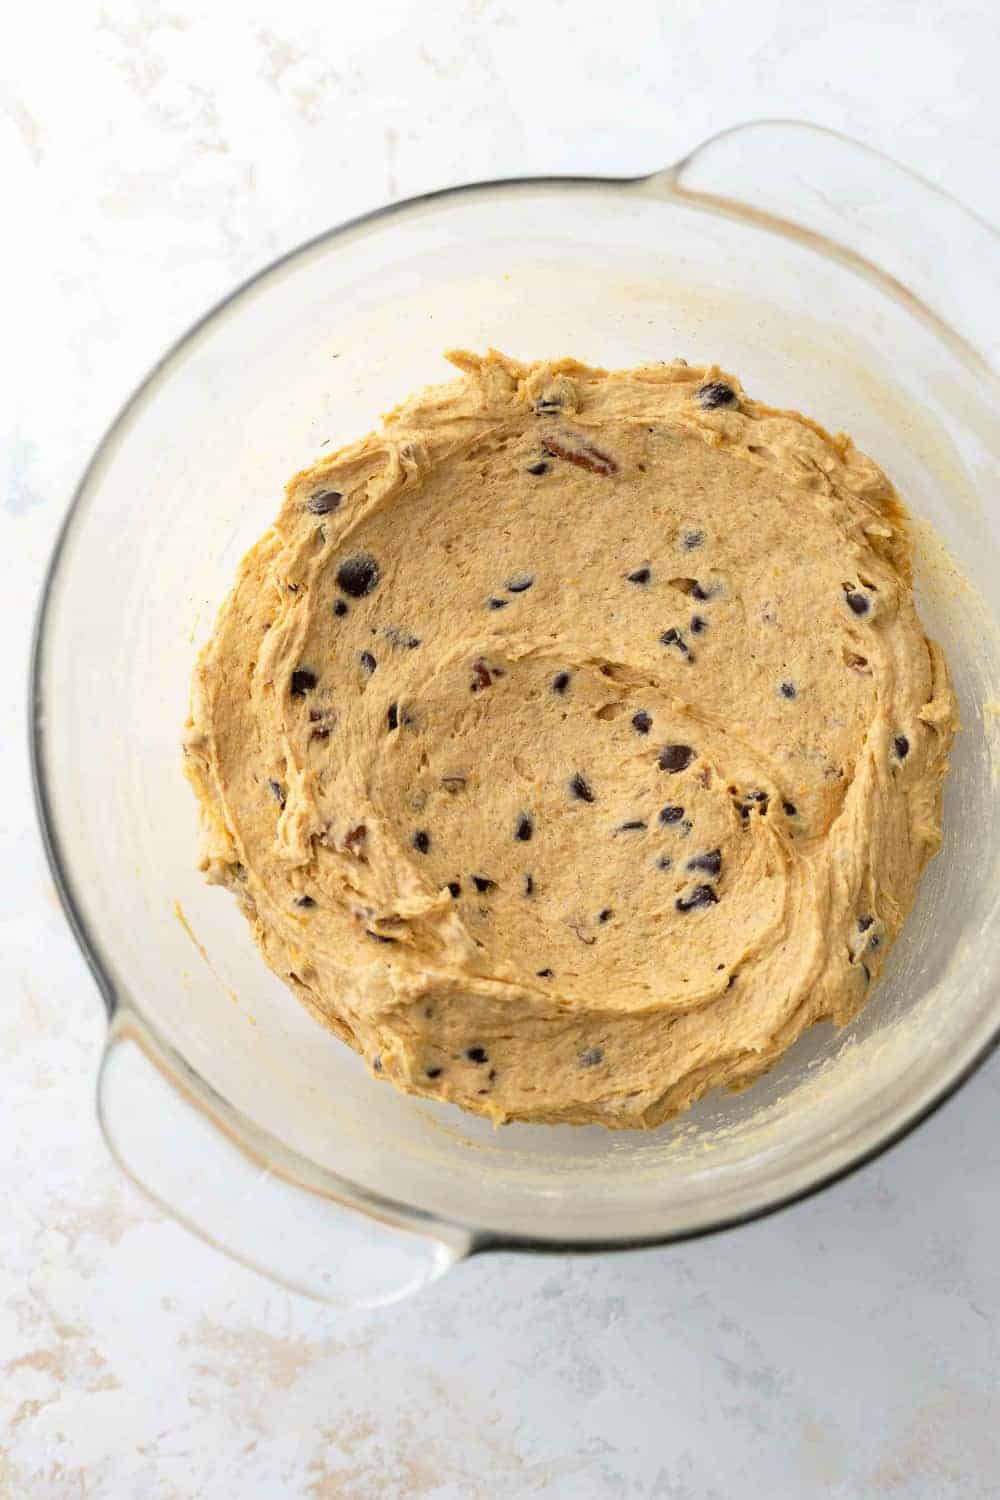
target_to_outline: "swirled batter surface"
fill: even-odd
[[[361,1052],[382,1080],[495,1118],[649,1126],[688,1106],[711,1086],[746,1086],[817,1019],[845,1022],[867,1001],[940,836],[940,794],[956,712],[942,653],[925,637],[912,599],[905,512],[887,477],[844,436],[749,399],[732,375],[679,362],[610,373],[568,361],[534,364],[453,353],[461,378],[405,402],[378,431],[293,478],[276,524],[247,556],[197,668],[185,764],[201,803],[206,874],[235,892],[267,961],[319,1019]]]

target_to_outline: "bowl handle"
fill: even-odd
[[[397,1205],[373,1199],[289,1151],[267,1133],[240,1118],[127,1006],[119,1006],[112,1019],[98,1080],[98,1114],[105,1139],[118,1164],[153,1201],[209,1243],[290,1289],[342,1308],[383,1306],[395,1302],[437,1279],[472,1250],[472,1235]]]
[[[1000,367],[1000,304],[995,285],[1000,236],[994,227],[939,187],[872,148],[830,129],[794,120],[760,120],[726,130],[708,140],[675,165],[644,180],[646,191],[665,191],[725,216],[749,217],[835,257],[905,301],[919,318],[932,321],[938,334],[963,345],[962,353],[995,377]]]

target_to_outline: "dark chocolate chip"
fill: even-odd
[[[448,883],[447,888],[452,897],[456,899],[461,895],[461,886],[459,881],[453,881]]]
[[[687,861],[685,868],[690,871],[700,871],[708,874],[713,877],[718,877],[721,871],[722,858],[720,849],[715,849],[695,856]]]
[[[550,968],[545,968],[535,972],[537,977],[546,978],[550,978],[554,977],[554,971]]]
[[[699,530],[690,530],[683,533],[681,541],[684,550],[693,550],[701,546],[705,539],[704,532]]]
[[[510,601],[496,597],[491,597],[488,601],[488,607],[492,610],[499,610],[507,607]]]
[[[315,899],[308,895],[303,895],[296,898],[294,903],[297,907],[306,909],[316,907]]]
[[[360,653],[359,658],[362,666],[369,675],[375,672],[377,666],[376,657],[370,652],[366,650]]]
[[[709,410],[733,404],[736,400],[736,394],[730,386],[721,381],[707,382],[698,389],[697,396],[702,407]]]
[[[480,1046],[475,1046],[465,1049],[465,1056],[469,1061],[479,1065],[487,1063],[489,1059],[486,1050]]]
[[[439,1065],[425,1069],[425,1076],[429,1079],[435,1079],[439,1077],[443,1070]]]
[[[681,632],[674,626],[661,634],[660,639],[661,644],[668,647],[675,647],[684,655],[690,657],[690,651]]]
[[[876,932],[871,938],[868,943],[868,950],[874,952],[881,946],[881,938]]]
[[[684,817],[684,807],[675,805],[669,805],[662,808],[659,815],[660,822],[666,825],[678,822]]]
[[[595,800],[595,794],[585,778],[579,773],[575,773],[569,783],[569,790],[574,798],[592,804]]]
[[[689,625],[692,633],[697,634],[703,633],[707,627],[707,622],[701,615],[693,615],[690,619]]]
[[[491,686],[493,679],[491,671],[480,657],[473,664],[473,679],[470,690],[474,693]]]
[[[534,891],[534,883],[532,874],[528,873],[523,876],[523,893],[525,897],[530,897]]]
[[[639,820],[630,820],[618,826],[617,832],[645,831],[647,827],[646,822]]]
[[[657,868],[663,870],[667,870],[671,868],[673,862],[671,857],[666,854],[661,854],[657,860]]]
[[[534,577],[529,575],[521,575],[509,581],[506,585],[507,591],[513,594],[518,594],[527,590],[533,585]]]
[[[559,694],[565,694],[571,681],[571,674],[563,670],[554,677],[551,684],[553,691]]]
[[[418,648],[421,644],[421,638],[410,635],[404,642],[406,648],[412,650]]]
[[[333,606],[333,613],[338,617],[343,617],[347,615],[349,607],[345,601],[338,599]]]
[[[707,906],[718,902],[718,896],[712,887],[706,884],[699,884],[687,897],[678,897],[675,901],[675,909],[680,912],[686,912],[701,907]]]
[[[644,735],[648,733],[652,725],[652,720],[649,714],[645,710],[641,710],[633,715],[631,722],[637,732]]]
[[[372,1068],[375,1073],[381,1073],[383,1070],[382,1060],[380,1055],[376,1054],[372,1060]]]
[[[530,841],[533,833],[533,822],[531,816],[523,812],[518,819],[515,828],[515,839],[525,842]]]
[[[337,509],[342,499],[342,493],[333,490],[319,492],[309,497],[305,503],[308,511],[315,515],[326,515]]]
[[[377,587],[380,577],[380,570],[374,557],[366,553],[360,553],[342,563],[337,571],[337,583],[342,590],[351,597],[360,598],[370,593]]]
[[[366,935],[378,942],[382,944],[393,944],[397,941],[395,938],[383,935],[370,929],[366,929]]]
[[[286,802],[286,791],[283,785],[276,780],[272,779],[268,781],[269,789],[274,799],[278,804],[280,808],[284,809]]]
[[[910,744],[908,738],[901,734],[894,737],[893,742],[893,748],[897,757],[902,760],[908,755],[910,748]]]
[[[874,922],[874,916],[870,915],[863,915],[858,918],[857,923],[859,932],[865,932],[871,928]]]
[[[479,875],[472,875],[473,883],[477,891],[481,893],[485,893],[496,888],[496,881],[490,878]]]
[[[541,475],[547,472],[550,466],[547,461],[541,460],[529,466],[527,472],[536,476]]]
[[[789,817],[795,817],[798,815],[796,806],[789,801],[784,801],[782,805],[784,813]]]
[[[397,729],[399,721],[398,707],[397,703],[391,703],[387,712],[387,723],[389,732]]]
[[[613,909],[605,908],[600,911],[597,918],[598,922],[603,924],[609,921],[614,914]]]
[[[790,681],[784,680],[779,683],[779,691],[782,697],[788,700],[792,700],[796,698],[797,694],[796,686]]]
[[[695,581],[691,591],[691,596],[700,602],[708,601],[712,596],[713,591],[702,586],[699,582]]]
[[[651,569],[647,566],[638,569],[632,572],[627,575],[627,581],[641,585],[647,584],[650,580],[651,576]]]
[[[291,673],[290,692],[293,697],[301,697],[316,687],[317,677],[312,671],[300,668]]]
[[[414,833],[412,840],[413,847],[419,852],[423,854],[428,853],[431,844],[430,835],[424,830],[419,830]]]
[[[870,601],[865,595],[857,591],[852,590],[846,592],[845,596],[846,602],[855,615],[862,616],[868,612],[870,607]]]
[[[603,1060],[603,1049],[596,1047],[584,1051],[579,1057],[579,1064],[583,1067],[591,1067],[599,1065]]]
[[[658,763],[661,770],[673,773],[679,772],[687,768],[695,757],[695,752],[690,746],[683,744],[668,744],[661,748],[658,758]]]

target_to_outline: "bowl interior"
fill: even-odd
[[[84,486],[52,584],[42,645],[39,724],[49,809],[66,875],[93,947],[112,984],[235,1109],[329,1171],[407,1203],[502,1233],[576,1239],[666,1235],[700,1229],[795,1193],[875,1147],[924,1107],[984,1048],[998,1026],[997,803],[994,786],[1000,658],[996,621],[1000,581],[990,510],[998,444],[990,394],[951,346],[884,288],[810,247],[674,198],[617,184],[550,184],[473,190],[409,207],[330,236],[269,272],[205,322],[168,359],[106,444]],[[204,886],[195,868],[196,816],[178,751],[192,664],[242,555],[275,516],[285,479],[325,449],[361,434],[410,390],[449,376],[442,350],[492,345],[525,359],[568,354],[611,367],[679,356],[732,368],[754,395],[848,431],[891,475],[915,514],[921,611],[952,664],[964,720],[946,796],[946,836],[885,979],[866,1011],[844,1033],[817,1027],[745,1096],[712,1096],[683,1119],[641,1136],[592,1129],[514,1126],[499,1132],[450,1108],[404,1099],[371,1079],[356,1056],[317,1026],[262,963],[229,896]]]

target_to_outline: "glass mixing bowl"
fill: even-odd
[[[895,1141],[955,1088],[994,1045],[1000,1030],[997,751],[1000,580],[995,520],[998,432],[996,233],[946,195],[859,144],[798,123],[764,122],[723,133],[674,167],[636,180],[558,179],[479,184],[398,204],[323,235],[256,276],[190,331],[164,358],[114,423],[85,474],[55,553],[40,614],[34,662],[34,763],[41,820],[57,884],[111,1020],[99,1084],[100,1117],[112,1152],[140,1184],[192,1228],[291,1287],[334,1302],[385,1303],[435,1277],[466,1255],[496,1247],[609,1249],[689,1237],[762,1214],[826,1184]],[[440,354],[453,345],[622,366],[679,356],[736,370],[754,395],[846,430],[889,471],[914,512],[920,610],[952,663],[964,722],[946,792],[946,838],[872,1003],[845,1032],[814,1028],[746,1095],[712,1095],[679,1120],[644,1134],[518,1124],[499,1131],[450,1107],[398,1096],[311,1018],[264,965],[230,896],[204,886],[196,869],[196,806],[181,773],[180,741],[192,664],[243,553],[275,516],[285,480],[323,450],[370,429],[379,410],[448,373]]]

